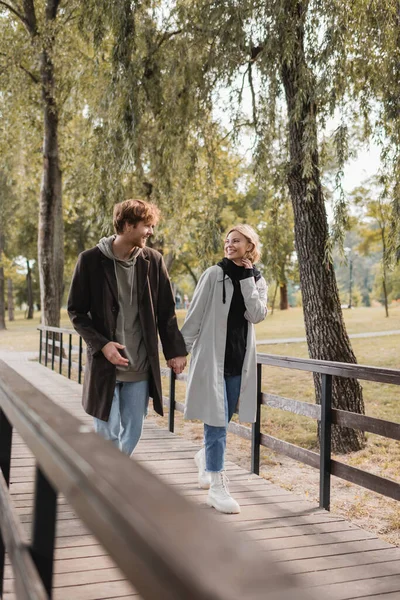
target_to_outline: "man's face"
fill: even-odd
[[[143,221],[139,221],[136,225],[132,225],[126,224],[125,229],[123,235],[129,243],[133,246],[142,248],[146,246],[147,239],[154,234],[154,223],[147,223]]]

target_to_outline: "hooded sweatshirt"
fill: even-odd
[[[123,353],[129,361],[129,365],[125,367],[117,366],[117,381],[134,382],[148,379],[149,369],[149,364],[139,317],[137,281],[135,265],[138,256],[141,251],[140,247],[135,249],[128,260],[122,260],[113,255],[112,244],[116,236],[101,238],[97,246],[104,255],[113,261],[117,281],[119,310],[117,319],[115,340],[126,347]]]

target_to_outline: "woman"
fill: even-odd
[[[240,397],[239,421],[254,422],[256,417],[256,344],[253,324],[260,322],[266,317],[267,284],[254,265],[260,257],[258,234],[249,226],[241,224],[230,229],[225,241],[225,259],[206,270],[201,277],[195,290],[182,331],[188,352],[192,352],[188,377],[185,412],[185,419],[198,419],[204,422],[204,447],[195,455],[195,462],[199,470],[199,486],[209,490],[207,503],[222,513],[240,513],[240,506],[229,494],[224,466],[227,426],[235,411]]]

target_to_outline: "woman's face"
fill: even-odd
[[[230,232],[225,241],[224,247],[225,257],[241,265],[241,261],[245,256],[246,252],[252,248],[252,244],[248,242],[247,238],[240,233],[236,231]]]

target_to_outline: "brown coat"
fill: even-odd
[[[74,272],[68,300],[68,313],[75,329],[87,343],[87,357],[83,389],[83,407],[87,413],[102,420],[108,421],[116,380],[116,367],[105,358],[101,350],[109,341],[115,341],[116,322],[119,309],[117,283],[113,261],[108,258],[96,247],[80,253]],[[139,316],[150,365],[150,395],[153,399],[154,410],[163,415],[161,381],[158,346],[157,327],[160,336],[165,358],[168,359],[187,354],[184,340],[177,326],[174,299],[167,271],[161,254],[151,248],[144,248],[138,257],[136,262],[139,309]]]

